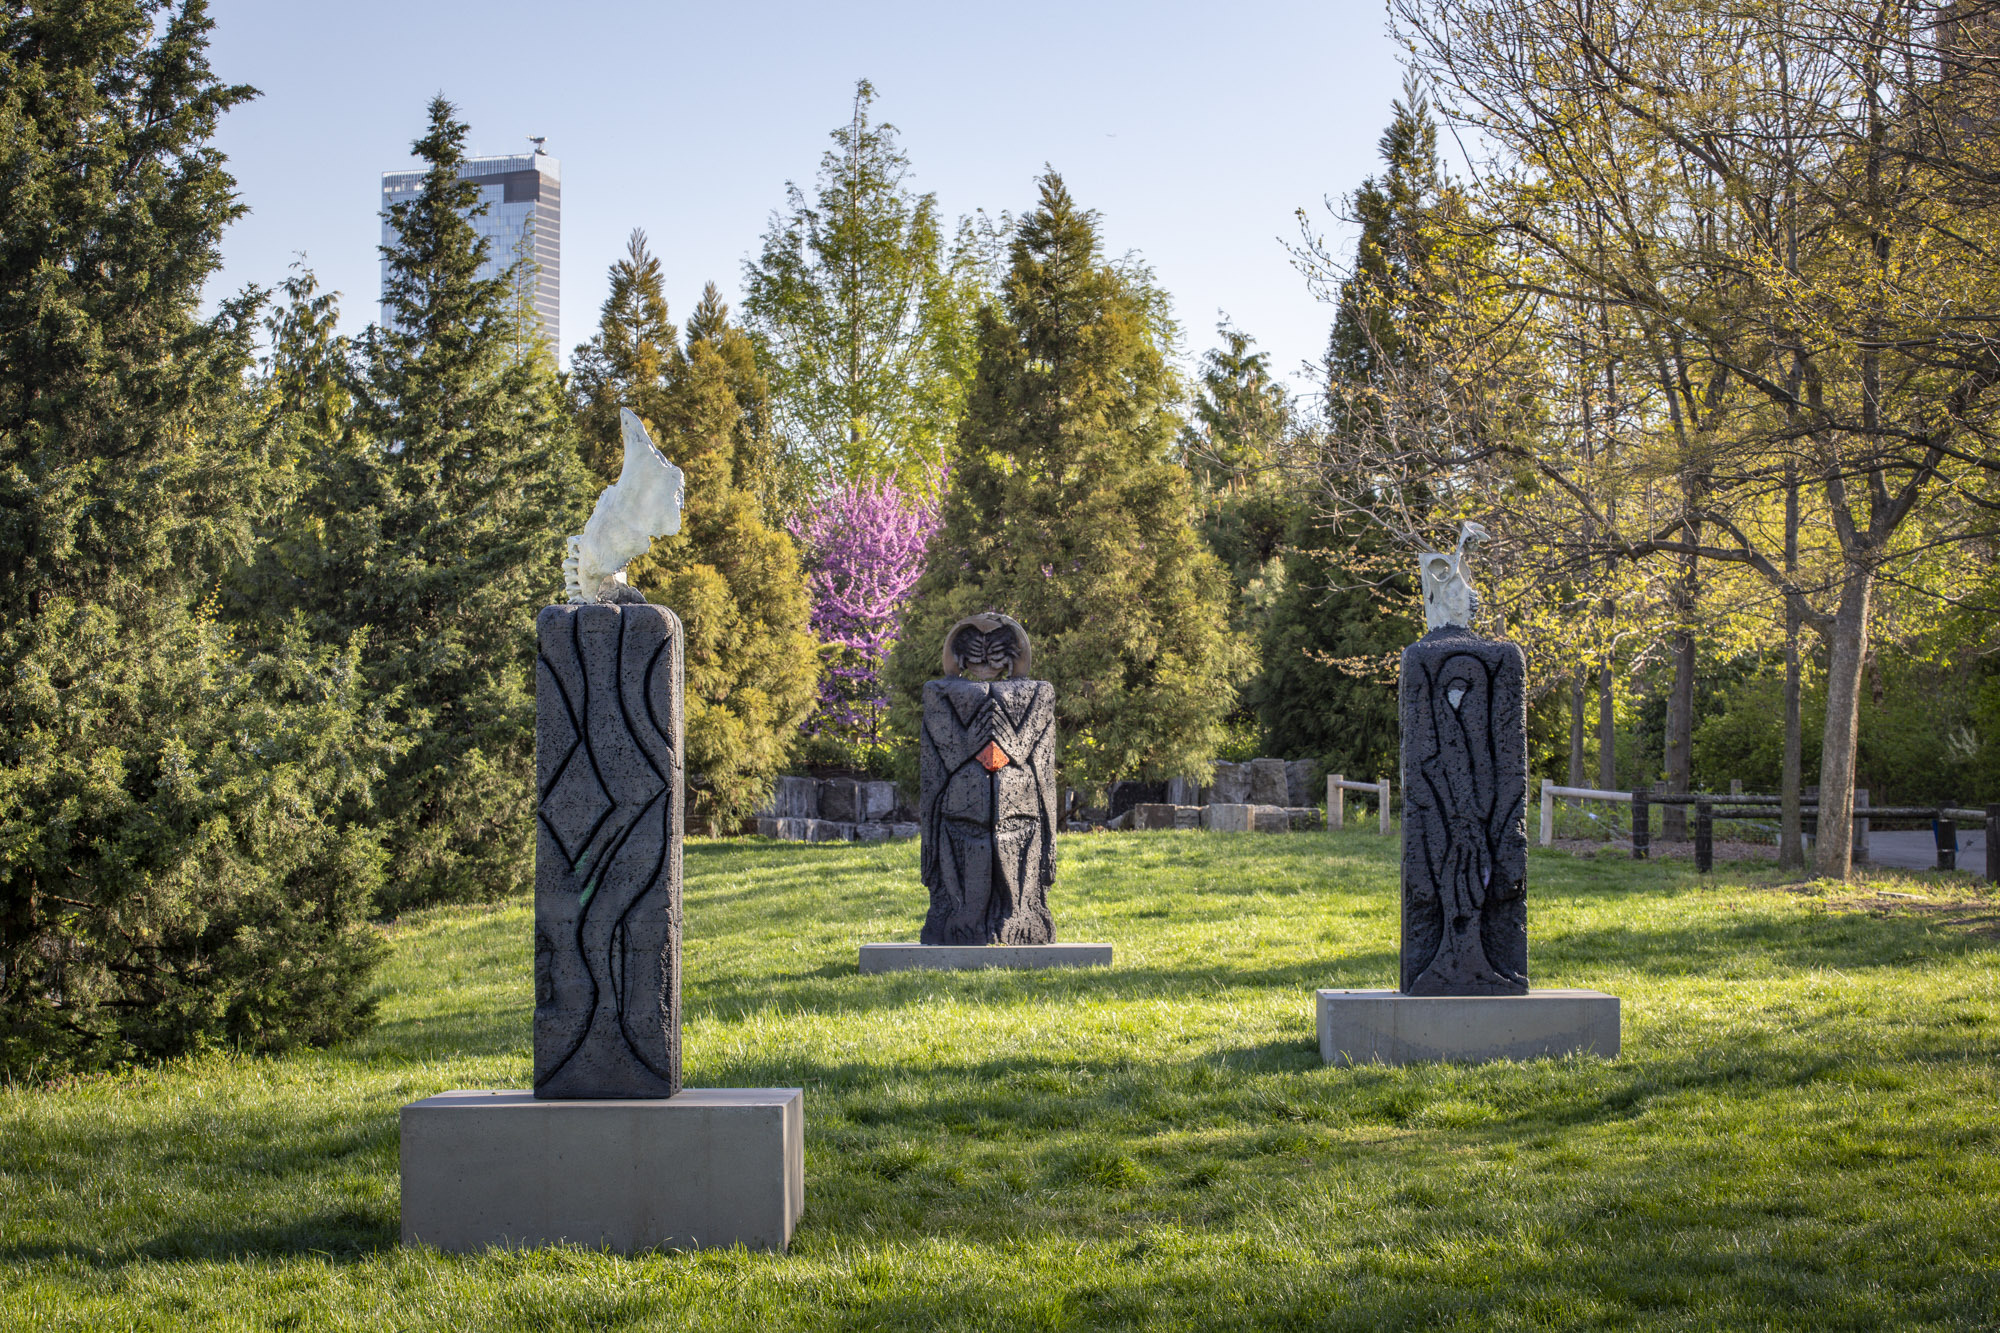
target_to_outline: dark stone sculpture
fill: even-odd
[[[538,616],[536,921],[535,928],[534,1096],[539,1099],[665,1098],[681,1091],[680,992],[683,784],[683,637],[677,617],[665,608],[634,602],[549,606]]]
[[[1403,822],[1401,991],[1415,995],[1515,995],[1528,993],[1525,887],[1527,775],[1523,654],[1516,644],[1487,639],[1449,623],[1428,633],[1402,654],[1400,696],[1402,731]]]
[[[1053,944],[1056,934],[1045,896],[1053,878],[1058,799],[1054,770],[1055,733],[1052,685],[1026,677],[1032,654],[1025,631],[1007,616],[981,615],[959,623],[946,637],[943,678],[925,684],[920,755],[921,876],[932,900],[920,938],[925,945]]]

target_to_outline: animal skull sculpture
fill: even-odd
[[[582,534],[568,538],[564,566],[567,600],[572,603],[593,603],[620,600],[617,589],[625,583],[624,568],[634,559],[646,553],[654,537],[678,533],[684,497],[683,473],[657,450],[638,417],[628,409],[620,409],[624,454],[620,478],[600,495]]]
[[[1461,524],[1459,543],[1454,553],[1426,552],[1419,555],[1419,577],[1423,594],[1427,632],[1449,625],[1468,629],[1479,608],[1478,594],[1467,577],[1467,548],[1471,543],[1491,538],[1479,523],[1466,522]]]

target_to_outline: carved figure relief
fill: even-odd
[[[963,620],[945,635],[944,676],[925,685],[920,753],[921,877],[932,899],[920,939],[925,944],[1041,944],[1055,942],[1055,930],[1045,897],[1053,879],[1058,795],[1054,778],[1055,726],[1052,685],[1026,677],[1032,651],[1024,628],[1008,617],[989,614]]]
[[[1416,995],[1526,994],[1528,985],[1525,896],[1527,767],[1525,726],[1524,659],[1517,645],[1482,638],[1461,627],[1448,625],[1427,634],[1403,653],[1401,670],[1402,770],[1405,798],[1403,830],[1401,990]]]
[[[677,617],[664,607],[633,605],[553,605],[538,616],[536,917],[535,930],[534,1093],[540,1099],[669,1097],[681,1089],[680,1000],[683,762],[683,637]]]

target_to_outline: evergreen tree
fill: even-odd
[[[680,617],[686,634],[687,764],[695,790],[689,819],[718,834],[736,831],[768,792],[814,702],[819,657],[808,629],[809,601],[795,543],[766,519],[773,458],[769,395],[749,336],[728,320],[728,309],[711,283],[687,324],[684,347],[677,341],[660,288],[658,267],[637,232],[626,258],[614,265],[597,335],[577,355],[577,412],[594,450],[607,457],[616,446],[618,408],[629,405],[646,422],[660,448],[685,474],[685,502],[681,532],[654,541],[651,551],[631,566],[629,581]]]
[[[458,177],[466,129],[441,97],[430,104],[428,132],[413,145],[428,169],[419,195],[388,210],[395,241],[384,248],[389,325],[368,329],[355,356],[354,407],[338,436],[319,450],[311,483],[271,544],[275,570],[263,583],[263,605],[297,610],[318,637],[360,645],[370,687],[390,711],[401,749],[384,796],[392,877],[379,898],[383,909],[502,895],[529,884],[533,857],[534,613],[560,596],[564,537],[582,529],[588,491],[557,382],[538,343],[521,344],[513,273],[479,279],[488,246],[472,224],[483,209],[476,186]]]
[[[948,252],[934,194],[916,195],[905,183],[911,171],[892,124],[870,122],[873,87],[858,81],[850,123],[833,132],[834,147],[823,156],[814,197],[789,184],[786,211],[773,219],[756,262],[745,264],[745,310],[748,324],[764,345],[782,435],[789,455],[805,469],[816,486],[893,474],[907,489],[929,487],[962,408],[973,357],[972,314],[984,295],[979,278],[979,233],[969,224],[961,229],[961,243]]]
[[[657,443],[665,420],[666,367],[678,347],[678,333],[670,318],[660,262],[650,251],[644,230],[633,229],[625,256],[610,266],[610,291],[602,307],[598,330],[589,342],[575,348],[568,382],[582,457],[600,482],[608,485],[618,478],[623,460],[620,410],[629,408],[644,421]]]
[[[1266,354],[1255,351],[1252,337],[1224,323],[1217,327],[1224,343],[1204,356],[1191,421],[1181,432],[1181,457],[1195,479],[1202,537],[1229,571],[1235,592],[1230,623],[1250,644],[1259,642],[1271,608],[1284,586],[1283,543],[1299,501],[1293,481],[1280,467],[1284,444],[1293,427],[1291,405],[1283,387],[1272,380]]]
[[[360,815],[385,750],[381,720],[361,697],[352,654],[317,647],[296,631],[247,645],[216,619],[216,585],[292,478],[242,391],[257,297],[231,300],[216,319],[198,318],[203,282],[218,269],[220,233],[242,210],[211,138],[221,113],[255,94],[216,82],[206,61],[210,24],[201,1],[102,0],[92,5],[11,6],[0,19],[0,686],[0,1071],[14,1074],[181,1051],[219,1040],[266,1047],[339,1038],[367,1021],[366,978],[381,949],[364,921],[381,854]]]
[[[1303,504],[1289,516],[1282,586],[1263,629],[1261,670],[1244,695],[1262,724],[1268,746],[1289,757],[1318,757],[1328,770],[1360,775],[1390,772],[1399,759],[1395,656],[1421,632],[1417,597],[1404,555],[1375,527],[1339,520]],[[1353,414],[1372,402],[1370,388],[1421,354],[1421,334],[1436,303],[1439,280],[1433,257],[1440,211],[1458,206],[1442,179],[1437,156],[1437,131],[1426,102],[1414,85],[1407,86],[1379,143],[1385,169],[1358,189],[1353,208],[1362,226],[1350,275],[1341,288],[1325,361],[1328,383],[1328,430],[1357,429]],[[1422,498],[1404,494],[1398,501],[1422,505]]]
[[[1169,459],[1179,423],[1172,409],[1176,385],[1161,343],[1156,293],[1101,258],[1095,215],[1078,208],[1055,172],[1040,181],[1040,207],[1017,226],[1001,305],[980,315],[978,369],[957,438],[942,526],[933,538],[890,670],[899,731],[915,735],[922,683],[936,674],[942,636],[955,620],[990,608],[1016,616],[1035,639],[1035,671],[1055,683],[1066,780],[1092,785],[1127,776],[1165,777],[1192,771],[1213,758],[1245,655],[1226,625],[1227,576],[1195,534],[1189,477]]]

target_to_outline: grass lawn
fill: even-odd
[[[2000,905],[1963,877],[1913,876],[1860,889],[1779,885],[1774,872],[1531,855],[1531,971],[1537,985],[1598,987],[1624,999],[1623,1056],[1468,1067],[1325,1069],[1312,1030],[1315,987],[1394,985],[1397,911],[1392,842],[1360,832],[1285,836],[1160,833],[1067,838],[1052,902],[1062,939],[1115,941],[1117,966],[1080,972],[856,975],[857,943],[914,938],[924,905],[914,847],[692,842],[687,856],[686,1071],[690,1086],[804,1086],[807,1210],[792,1253],[617,1256],[571,1249],[455,1257],[398,1248],[397,1107],[443,1089],[526,1086],[530,1075],[530,906],[524,901],[416,914],[394,925],[379,1028],[364,1041],[278,1059],[214,1056],[51,1088],[0,1088],[0,1328],[550,1329],[1995,1328],[2000,1319]]]

